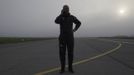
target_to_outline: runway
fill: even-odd
[[[134,40],[126,39],[118,39],[90,38],[76,38],[75,41],[75,47],[74,54],[75,52],[74,63],[74,69],[75,73],[72,75],[134,75]],[[37,41],[31,42],[15,44],[1,45],[0,46],[0,61],[1,59],[0,66],[0,75],[59,75],[59,65],[60,67],[59,57],[58,52],[59,54],[58,45],[58,40],[56,39],[52,39],[50,40]],[[66,71],[63,75],[71,75],[67,70]]]

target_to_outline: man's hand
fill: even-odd
[[[73,28],[73,32],[76,32],[78,30],[74,29]]]

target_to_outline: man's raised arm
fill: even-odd
[[[56,24],[60,24],[61,22],[61,18],[62,18],[60,14],[57,18],[56,16],[55,22]]]

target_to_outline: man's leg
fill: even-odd
[[[61,65],[61,69],[60,73],[63,73],[65,70],[65,58],[66,50],[66,46],[65,42],[63,38],[59,38],[59,52]]]
[[[73,65],[72,67],[73,62],[74,50],[74,38],[70,38],[67,43],[68,55],[68,70],[73,73]]]

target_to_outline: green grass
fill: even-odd
[[[25,38],[21,37],[0,37],[0,44],[4,44],[15,43],[27,42],[32,41],[39,41],[44,40],[55,39],[53,38],[29,38],[23,37]]]

